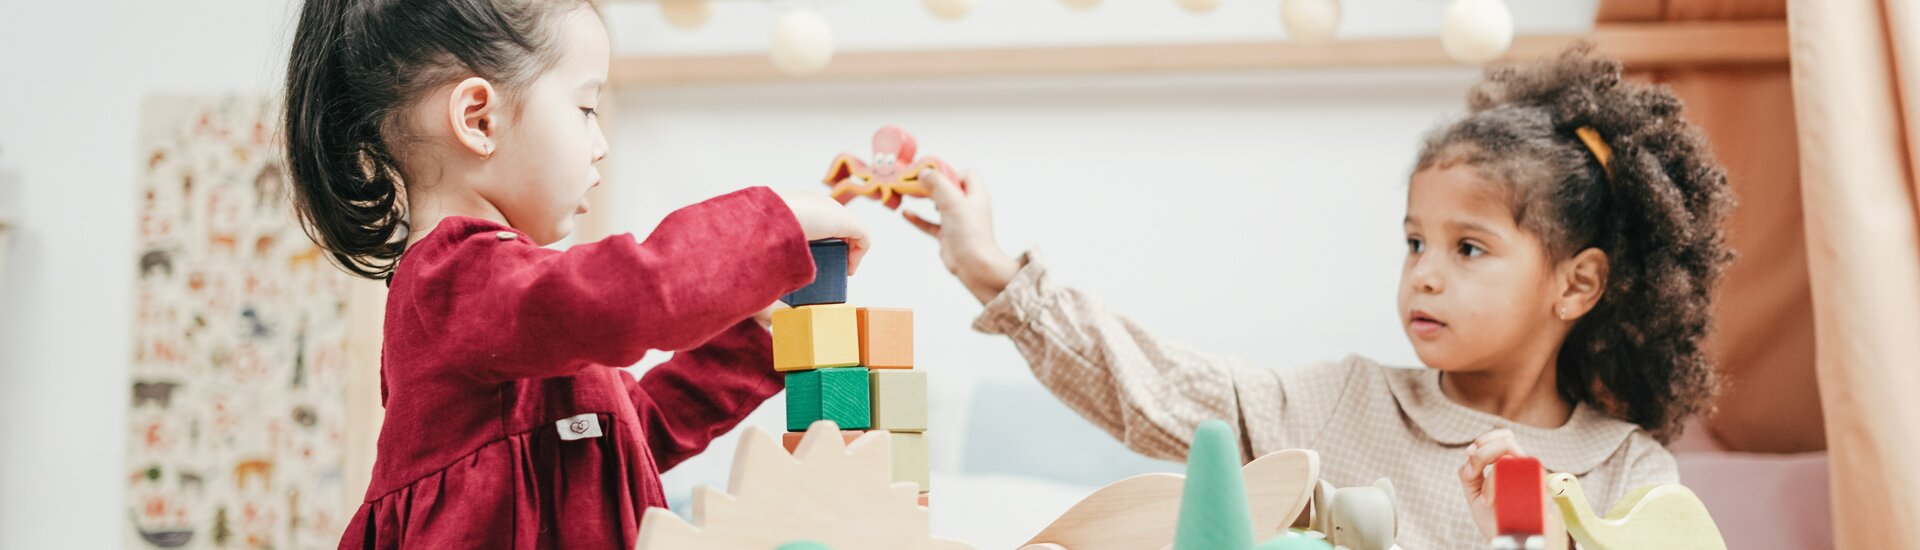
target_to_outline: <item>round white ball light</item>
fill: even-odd
[[[1340,20],[1341,12],[1338,0],[1283,0],[1281,18],[1290,40],[1303,44],[1318,45],[1330,42],[1334,37]]]
[[[1085,10],[1093,8],[1099,4],[1101,0],[1060,0],[1061,3],[1074,10]]]
[[[1454,0],[1447,9],[1444,18],[1442,36],[1443,46],[1448,55],[1462,63],[1481,64],[1498,58],[1505,53],[1512,43],[1514,31],[1512,17],[1505,3],[1500,0]]]
[[[703,26],[710,17],[710,9],[707,0],[660,0],[659,6],[663,17],[670,25],[684,29],[693,29]]]
[[[1222,0],[1178,0],[1178,4],[1183,8],[1190,12],[1197,13],[1202,13],[1211,11],[1217,8],[1221,4]]]
[[[922,0],[923,7],[940,19],[955,20],[968,14],[973,7],[973,0]]]
[[[826,20],[815,12],[803,9],[796,9],[781,16],[774,27],[771,43],[770,58],[778,69],[790,75],[803,75],[815,73],[824,68],[832,58],[834,49],[832,30]]]

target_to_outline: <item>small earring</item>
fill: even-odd
[[[1567,314],[1567,309],[1563,306],[1558,309],[1557,315],[1560,320],[1566,320]]]
[[[493,144],[488,143],[483,146],[483,153],[482,155],[483,159],[490,159],[491,155],[493,151]]]

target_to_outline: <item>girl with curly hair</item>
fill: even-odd
[[[1714,370],[1702,343],[1708,333],[1714,288],[1730,257],[1721,226],[1732,205],[1724,174],[1699,131],[1681,119],[1681,102],[1665,88],[1622,81],[1620,64],[1581,46],[1543,62],[1493,69],[1470,93],[1468,114],[1431,132],[1419,153],[1407,192],[1406,250],[1398,296],[1400,321],[1425,369],[1386,368],[1360,355],[1297,369],[1261,370],[1158,337],[1051,275],[1034,253],[1010,258],[993,240],[989,202],[979,182],[949,182],[929,173],[942,225],[908,215],[911,221],[940,240],[945,265],[986,305],[975,328],[1011,337],[1040,381],[1076,410],[1139,453],[1176,460],[1184,456],[1196,424],[1221,417],[1238,428],[1249,458],[1288,448],[1311,448],[1321,455],[1321,477],[1338,486],[1359,486],[1390,477],[1398,495],[1399,542],[1407,548],[1484,548],[1493,531],[1488,465],[1505,455],[1533,456],[1550,471],[1576,474],[1600,510],[1638,486],[1678,481],[1675,461],[1664,447],[1715,392]]]

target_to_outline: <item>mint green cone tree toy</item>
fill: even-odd
[[[1216,419],[1203,422],[1198,427],[1189,448],[1186,477],[1183,489],[1173,550],[1250,550],[1254,545],[1251,513],[1242,474],[1238,443],[1232,430],[1225,422]]]

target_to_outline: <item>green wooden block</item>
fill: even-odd
[[[1244,550],[1253,548],[1252,520],[1241,468],[1239,447],[1232,429],[1224,422],[1216,419],[1203,422],[1198,426],[1190,446],[1173,550]]]
[[[786,375],[788,431],[803,432],[814,422],[821,420],[832,420],[843,430],[864,430],[869,428],[871,419],[868,369],[859,367],[846,368],[832,368],[792,372]]]

